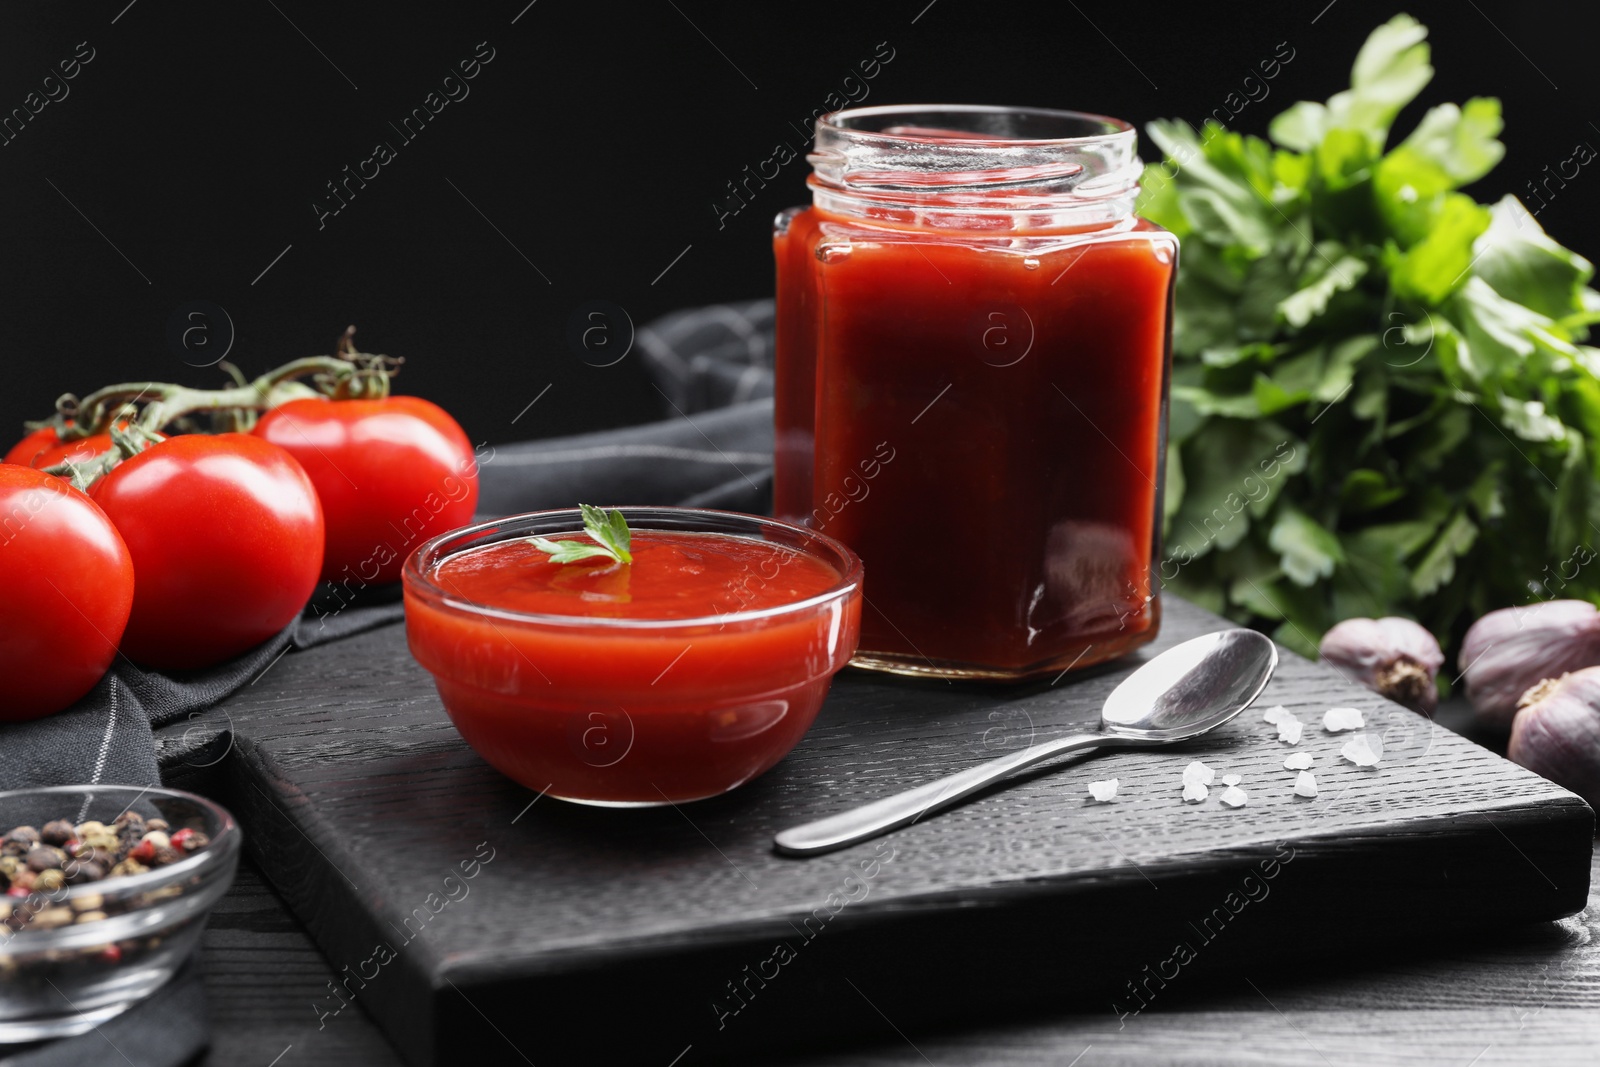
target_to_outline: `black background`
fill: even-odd
[[[640,323],[675,308],[771,293],[770,218],[806,198],[800,157],[721,227],[714,206],[746,165],[757,167],[881,47],[894,55],[868,83],[866,102],[978,102],[1078,108],[1144,122],[1160,116],[1203,119],[1286,41],[1295,56],[1231,125],[1253,133],[1296,98],[1323,99],[1346,85],[1350,61],[1369,30],[1402,8],[1430,26],[1438,78],[1397,127],[1406,131],[1426,104],[1495,94],[1506,106],[1508,158],[1475,190],[1483,201],[1523,188],[1585,143],[1600,147],[1591,44],[1572,19],[1585,5],[1499,0],[1122,5],[909,0],[870,4],[664,0],[408,5],[247,0],[232,4],[118,0],[0,7],[0,114],[9,113],[85,40],[96,56],[0,153],[0,438],[50,411],[55,396],[120,380],[220,381],[219,372],[188,367],[167,341],[169,319],[195,299],[226,308],[237,334],[230,358],[251,375],[292,357],[328,352],[345,324],[358,323],[362,347],[408,358],[397,390],[433,397],[457,415],[475,442],[547,436],[645,420],[669,413],[634,356],[606,368],[587,365],[566,341],[574,311],[591,300],[611,301]],[[1599,173],[1582,172],[1551,200],[1539,218],[1562,243],[1600,257]],[[486,40],[495,57],[411,144],[390,129]],[[313,205],[347,164],[353,168],[383,139],[398,156],[321,228]]]

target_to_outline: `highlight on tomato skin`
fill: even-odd
[[[119,464],[93,486],[90,493],[126,541],[136,578],[132,608],[121,650],[137,664],[160,669],[195,669],[211,666],[266,641],[297,618],[314,589],[321,569],[324,531],[322,510],[312,483],[293,456],[269,442],[245,433],[179,435],[154,445]]]
[[[0,463],[0,722],[40,718],[65,709],[89,692],[110,667],[130,617],[136,578],[130,552],[110,519],[90,498],[61,479],[24,465]]]
[[[312,398],[289,401],[264,414],[252,432],[290,452],[306,471],[323,505],[326,533],[322,578],[328,582],[353,577],[369,583],[397,581],[409,551],[432,537],[471,522],[478,497],[477,467],[471,443],[458,423],[438,405],[415,396],[389,396],[385,398],[330,400]]]

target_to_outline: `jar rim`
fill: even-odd
[[[975,146],[1053,146],[1068,147],[1136,137],[1137,132],[1130,122],[1110,116],[1077,110],[973,104],[892,104],[842,109],[824,114],[816,120],[817,133],[823,128],[847,135],[862,135],[915,144],[948,144],[953,142]],[[1056,137],[979,136],[980,131],[970,131],[972,135],[954,138],[890,132],[849,124],[856,121],[901,115],[908,116],[942,114],[973,116],[986,115],[1024,117],[1101,126],[1100,132]],[[952,126],[952,132],[970,133]]]
[[[1123,120],[1087,112],[974,104],[896,104],[838,110],[822,116],[815,125],[813,149],[807,156],[814,205],[834,214],[872,222],[901,217],[910,224],[940,228],[974,228],[988,232],[1116,226],[1132,216],[1142,170],[1135,127]]]

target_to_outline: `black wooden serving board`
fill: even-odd
[[[989,1018],[1050,1006],[1122,1016],[1158,1008],[1170,988],[1204,989],[1209,974],[1352,953],[1426,930],[1557,918],[1585,905],[1594,817],[1581,799],[1289,652],[1257,705],[1206,739],[1165,750],[1113,752],[1050,766],[889,837],[809,860],[780,857],[770,849],[773,832],[1094,722],[1104,696],[1150,653],[1226,623],[1172,597],[1157,645],[1111,667],[1019,688],[994,688],[845,672],[800,748],[766,776],[722,798],[658,810],[597,810],[540,797],[491,770],[459,739],[397,625],[286,658],[212,715],[235,735],[218,786],[246,828],[248,845],[345,981],[305,1010],[335,1026],[342,1011],[369,1011],[411,1064],[738,1062],[861,1034]],[[1387,745],[1379,767],[1360,769],[1338,757],[1349,736],[1324,733],[1321,712],[1334,704],[1359,707]],[[1193,758],[1241,776],[1250,802],[1238,809],[1181,801],[1180,772]],[[1259,711],[1282,702],[1308,724],[1298,747],[1282,745]],[[1282,761],[1296,750],[1312,754],[1321,796],[1299,799]],[[1092,803],[1086,783],[1116,776],[1121,786],[1113,803]]]

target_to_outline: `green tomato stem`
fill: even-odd
[[[232,363],[218,363],[233,384],[217,389],[194,388],[166,382],[124,382],[103,387],[80,400],[69,393],[59,398],[52,418],[26,424],[29,431],[51,427],[63,444],[109,431],[115,447],[81,461],[67,461],[48,468],[49,473],[68,477],[76,488],[85,490],[122,460],[163,439],[163,431],[191,432],[201,428],[191,416],[209,414],[212,431],[250,432],[260,413],[301,398],[380,399],[389,396],[391,376],[399,371],[403,359],[356,351],[353,325],[343,332],[333,356],[315,356],[292,360],[249,381]]]
[[[322,396],[338,399],[383,397],[389,394],[389,378],[398,368],[400,360],[351,351],[338,356],[318,356],[296,359],[246,382],[233,366],[225,367],[237,384],[221,389],[202,389],[161,382],[129,382],[106,386],[79,401],[67,394],[58,403],[58,414],[43,425],[54,425],[63,443],[106,432],[131,405],[145,404],[135,421],[144,429],[157,433],[187,415],[205,412],[261,412],[295,399]],[[312,388],[297,380],[314,376],[319,388]],[[238,425],[254,424],[249,418],[237,418]]]

